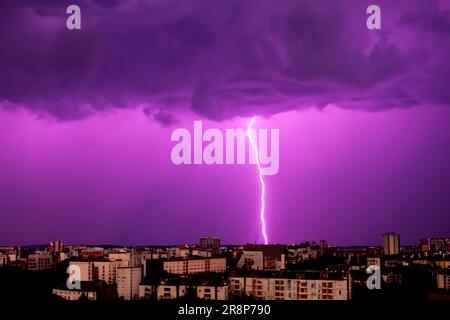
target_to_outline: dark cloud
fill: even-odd
[[[424,30],[429,31],[433,33],[442,33],[450,36],[450,10],[439,10],[439,1],[431,0],[425,6],[423,3],[419,5],[416,11],[406,13],[402,16],[401,21],[406,24],[416,25]]]
[[[219,120],[239,115],[261,114],[268,115],[290,109],[309,107],[323,107],[333,102],[343,108],[356,108],[374,111],[427,103],[450,104],[447,86],[450,72],[448,36],[450,29],[450,13],[436,1],[413,1],[381,2],[383,27],[381,31],[370,31],[365,28],[365,8],[370,4],[363,1],[301,1],[287,0],[282,3],[272,0],[162,1],[120,1],[86,0],[78,2],[82,10],[82,31],[68,31],[65,27],[65,9],[70,2],[53,0],[39,1],[5,1],[0,6],[0,101],[21,105],[40,113],[46,113],[63,120],[80,118],[106,108],[132,108],[146,104],[146,114],[166,126],[176,121],[174,113],[188,109],[209,118]]]
[[[179,119],[172,113],[168,112],[164,110],[156,109],[154,109],[147,107],[142,111],[150,118],[161,124],[164,127],[179,123]]]

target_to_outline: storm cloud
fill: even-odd
[[[150,117],[166,126],[173,124],[185,109],[218,121],[238,116],[269,115],[288,110],[311,107],[322,108],[330,104],[343,108],[373,111],[411,107],[423,104],[449,104],[450,56],[450,11],[440,1],[383,1],[378,3],[382,10],[382,30],[367,30],[366,23],[368,1],[336,1],[214,0],[177,1],[167,0],[139,1],[77,1],[82,13],[82,30],[66,30],[66,7],[74,2],[54,0],[38,1],[6,1],[0,3],[0,100],[4,104],[27,108],[39,114],[49,115],[62,121],[86,117],[93,113],[114,108],[140,108]]]

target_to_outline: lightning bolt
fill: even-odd
[[[256,119],[256,116],[253,116],[248,124],[247,133],[251,145],[255,153],[256,160],[259,174],[259,179],[261,186],[261,195],[260,199],[261,203],[260,213],[261,229],[264,240],[265,245],[269,244],[268,243],[268,239],[266,231],[265,212],[265,182],[264,182],[262,170],[259,158],[259,151],[257,146],[251,134],[251,130],[254,123]]]

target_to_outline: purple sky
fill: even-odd
[[[204,120],[204,126],[222,128],[246,127],[249,117],[257,114],[256,128],[280,128],[280,172],[274,176],[266,176],[268,230],[270,242],[293,242],[325,239],[340,244],[381,244],[381,232],[400,231],[402,243],[415,243],[419,237],[449,236],[450,214],[450,3],[443,1],[377,1],[382,10],[382,29],[376,31],[365,28],[365,9],[372,1],[269,1],[96,1],[78,1],[82,11],[82,31],[68,31],[65,27],[65,8],[74,1],[47,0],[37,1],[1,1],[0,12],[0,244],[44,243],[58,238],[67,243],[160,244],[194,242],[204,235],[219,235],[225,243],[261,242],[258,214],[259,185],[255,166],[174,166],[170,159],[172,129],[180,127],[191,128],[194,119]]]

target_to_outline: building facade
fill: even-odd
[[[120,267],[124,266],[124,262],[122,261],[96,261],[93,263],[94,271],[94,279],[104,281],[109,284],[113,284],[116,283],[117,275],[117,269]]]
[[[232,276],[230,279],[230,293],[235,297],[250,297],[259,300],[351,300],[351,277],[339,280],[323,279],[307,279],[267,277],[255,276],[248,277],[238,276]]]
[[[8,255],[6,254],[0,254],[0,267],[6,266],[8,263]]]
[[[174,274],[186,274],[209,273],[209,272],[216,273],[221,273],[226,271],[226,258],[208,258],[206,259],[181,259],[164,261],[163,266],[163,270],[169,273]]]
[[[49,249],[51,252],[58,253],[62,251],[63,251],[64,245],[63,247],[63,242],[59,240],[52,242],[49,243]]]
[[[448,272],[438,272],[436,276],[437,278],[437,288],[441,290],[450,290],[450,273]]]
[[[189,285],[167,284],[162,284],[157,286],[157,290],[156,298],[159,300],[170,300],[175,299],[186,296],[187,294],[191,293],[199,299],[206,300],[228,300],[228,285],[224,284],[220,285]],[[145,288],[141,289],[141,293],[145,294]],[[152,289],[146,289],[149,291]]]
[[[93,281],[94,279],[94,262],[90,261],[70,261],[69,265],[72,266],[78,267],[80,272],[80,277],[79,281]]]
[[[123,297],[123,299],[128,300],[133,300],[139,298],[139,285],[141,281],[142,277],[142,267],[118,267],[117,270],[117,292],[119,297]]]
[[[216,237],[204,237],[200,238],[200,248],[209,250],[210,251],[215,254],[221,253],[220,252],[220,247],[221,245],[220,238]]]
[[[286,266],[286,246],[280,245],[246,245],[238,262],[237,267],[239,268],[255,270],[285,270]]]
[[[83,296],[89,300],[97,300],[97,293],[96,291],[84,290],[73,290],[57,288],[54,288],[52,292],[53,292],[53,294],[58,296],[66,300],[78,300]]]
[[[50,254],[40,253],[36,253],[28,256],[28,270],[31,271],[35,271],[48,270],[52,268],[52,255]]]
[[[400,253],[400,237],[398,233],[392,233],[394,232],[390,233],[387,233],[383,234],[383,246],[384,254],[387,255],[396,255]]]

